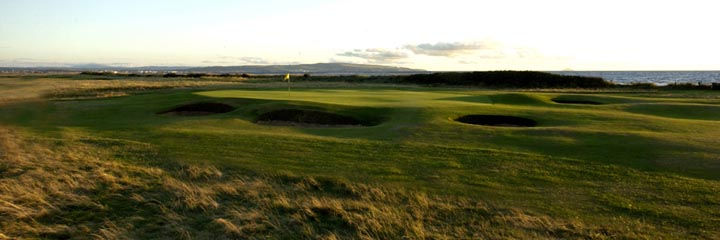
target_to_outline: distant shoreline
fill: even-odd
[[[618,84],[647,83],[652,83],[657,85],[678,84],[683,84],[688,83],[695,84],[699,83],[704,84],[709,84],[715,82],[720,82],[720,70],[718,71],[548,71],[549,73],[573,76],[599,77],[611,82]]]

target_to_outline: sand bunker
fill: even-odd
[[[280,110],[271,111],[261,115],[256,118],[256,123],[264,124],[279,125],[311,126],[365,126],[369,125],[362,121],[352,117],[326,112],[312,110],[290,109],[282,109]]]
[[[195,103],[179,106],[169,110],[160,112],[157,114],[165,114],[183,116],[196,116],[209,115],[229,112],[234,110],[235,108],[229,105],[220,103],[206,102],[198,102],[200,103]]]
[[[562,104],[584,104],[595,105],[599,105],[603,104],[603,103],[587,100],[576,100],[566,99],[553,98],[551,101]]]
[[[512,116],[494,115],[466,115],[454,120],[456,121],[469,124],[481,125],[492,126],[517,127],[532,127],[537,125],[537,122],[531,119],[519,117]]]

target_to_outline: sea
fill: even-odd
[[[550,73],[558,74],[580,76],[599,77],[611,82],[618,84],[651,83],[660,86],[671,84],[680,84],[689,83],[697,85],[709,85],[712,83],[720,83],[720,71],[553,71]]]

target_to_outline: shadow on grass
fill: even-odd
[[[456,101],[472,103],[491,104],[492,100],[488,96],[484,95],[477,95],[473,96],[463,96],[457,97],[441,98],[436,100],[452,101]]]
[[[505,94],[484,95],[474,96],[466,96],[437,99],[440,100],[459,101],[464,102],[475,103],[496,104],[519,105],[545,105],[549,103],[538,97],[525,94],[515,93],[507,93]]]
[[[598,96],[592,95],[558,95],[550,100],[559,104],[584,104],[597,105],[618,104],[641,103],[647,102],[647,100],[626,98],[618,97]]]
[[[506,127],[533,127],[537,125],[537,121],[530,119],[521,117],[500,115],[466,115],[455,119],[455,121],[469,124],[478,125]]]
[[[231,112],[236,108],[227,104],[211,102],[197,102],[178,106],[171,109],[159,112],[156,114],[166,114],[182,116],[195,116],[210,115]]]
[[[267,100],[263,103],[247,108],[241,117],[252,122],[262,122],[267,120],[268,114],[276,114],[280,112],[285,115],[278,118],[279,124],[265,123],[263,127],[269,130],[276,129],[288,130],[310,135],[341,138],[369,139],[392,139],[404,135],[407,128],[417,125],[421,118],[421,108],[390,108],[360,107],[324,104],[320,104],[313,102],[301,102],[295,101],[291,102],[279,100]],[[313,113],[309,117],[307,113]]]
[[[564,157],[586,161],[618,165],[632,168],[643,171],[664,172],[707,179],[719,180],[720,165],[716,164],[712,159],[704,158],[688,158],[682,153],[695,153],[699,156],[713,156],[712,149],[694,147],[688,144],[681,144],[657,137],[643,136],[635,134],[630,134],[599,132],[581,132],[555,129],[551,130],[527,129],[520,134],[506,135],[495,135],[485,139],[494,145],[502,147],[504,145],[511,149],[519,149],[544,155],[556,157]]]
[[[659,104],[639,104],[626,107],[625,110],[629,112],[647,115],[679,119],[700,120],[720,121],[720,106],[703,104],[673,104],[671,103],[663,104],[657,103]]]
[[[588,100],[578,100],[566,99],[554,98],[550,100],[554,101],[553,102],[561,104],[572,104],[591,105],[601,105],[604,103]]]

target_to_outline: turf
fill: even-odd
[[[490,226],[467,229],[467,221],[475,221],[473,215],[461,214],[447,224],[454,224],[456,235],[433,232],[433,226],[423,226],[429,237],[482,236],[492,238],[715,238],[720,236],[720,117],[719,93],[705,92],[699,96],[667,97],[662,93],[626,94],[600,93],[584,94],[392,87],[324,89],[308,88],[294,89],[289,93],[282,89],[236,89],[223,90],[158,90],[145,94],[86,100],[17,102],[0,106],[0,124],[17,130],[19,135],[29,139],[52,139],[69,143],[81,141],[84,146],[109,152],[109,158],[124,164],[163,169],[173,166],[211,166],[239,175],[320,179],[420,193],[447,199],[471,199],[493,206],[490,212],[515,211],[545,219],[546,225],[529,220],[532,227],[522,228],[522,219],[502,226],[494,233]],[[374,119],[372,126],[343,126],[335,127],[262,125],[254,123],[258,116],[279,109],[298,109],[333,113],[358,119]],[[464,115],[506,115],[533,119],[538,125],[531,128],[471,125],[453,121]],[[197,102],[223,103],[236,108],[231,112],[202,116],[175,116],[156,113],[178,106]],[[331,212],[316,218],[314,238],[330,232],[338,236],[359,237],[353,225],[344,226]],[[561,104],[550,100],[558,97],[568,100],[598,102],[602,105]],[[98,201],[120,211],[128,203],[114,203],[107,199]],[[403,233],[378,233],[370,237],[402,237]],[[588,235],[562,235],[555,224],[569,233],[584,232]],[[209,218],[215,224],[228,226],[220,220]],[[154,213],[136,213],[146,218]],[[484,235],[462,234],[481,231]]]

